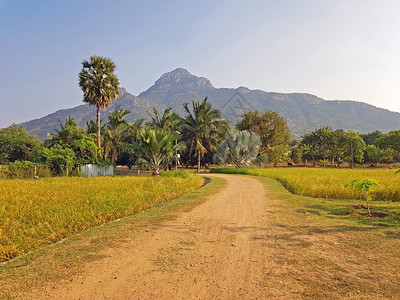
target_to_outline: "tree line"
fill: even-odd
[[[231,164],[241,167],[257,164],[261,166],[266,163],[274,164],[285,163],[301,164],[306,161],[323,165],[335,165],[346,162],[352,165],[366,163],[373,164],[398,162],[400,158],[400,131],[392,131],[386,134],[377,131],[367,134],[359,134],[354,131],[334,130],[329,127],[324,127],[305,133],[300,141],[292,141],[286,122],[278,113],[269,111],[263,113],[252,111],[245,114],[233,131],[228,120],[222,119],[219,111],[213,108],[206,98],[201,103],[194,99],[191,104],[183,104],[188,115],[182,117],[168,109],[162,111],[158,108],[148,113],[151,121],[138,120],[132,123],[126,121],[125,116],[130,112],[119,107],[109,113],[107,121],[100,128],[100,149],[97,145],[97,126],[95,120],[87,121],[85,128],[80,127],[71,116],[59,124],[60,128],[49,135],[43,143],[35,136],[28,133],[24,128],[14,125],[0,130],[0,164],[8,164],[18,162],[33,163],[46,165],[54,175],[68,175],[77,174],[81,165],[90,163],[95,164],[103,164],[112,163],[150,169],[157,175],[162,168],[173,168],[178,165],[189,166],[196,166],[199,172],[201,164],[219,163],[224,165]]]

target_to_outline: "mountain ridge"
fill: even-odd
[[[400,129],[400,113],[394,112],[359,101],[349,100],[327,100],[308,93],[288,93],[268,92],[260,90],[252,90],[243,86],[236,88],[215,88],[209,79],[193,75],[184,68],[178,68],[170,72],[165,73],[150,87],[136,97],[129,93],[125,88],[121,88],[121,96],[111,104],[109,108],[102,112],[102,120],[107,119],[107,113],[119,106],[124,109],[130,110],[131,114],[127,115],[127,120],[132,121],[138,118],[148,119],[147,111],[157,108],[165,108],[170,107],[179,114],[183,115],[182,103],[191,102],[194,97],[201,101],[207,96],[213,107],[221,110],[223,117],[228,118],[232,123],[236,123],[245,112],[256,109],[261,111],[270,110],[278,112],[286,119],[293,138],[299,139],[302,134],[323,126],[329,126],[335,129],[355,130],[361,133],[366,133],[378,130],[384,132]],[[52,132],[59,127],[58,120],[63,122],[67,116],[75,117],[78,124],[83,125],[89,120],[95,118],[95,108],[88,105],[82,105],[71,108],[59,110],[42,118],[25,122],[21,124],[31,133],[39,135],[41,139],[46,137],[45,131]]]

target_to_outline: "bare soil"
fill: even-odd
[[[222,191],[211,196],[209,200],[191,211],[183,214],[176,219],[145,231],[137,238],[107,251],[105,259],[89,264],[85,272],[65,282],[50,286],[31,297],[35,299],[265,299],[274,294],[284,296],[284,292],[269,288],[268,293],[265,287],[268,280],[268,270],[275,263],[268,249],[262,246],[263,240],[256,237],[266,233],[271,225],[267,215],[268,206],[263,184],[259,181],[249,177],[222,175],[209,175],[227,179],[227,185]]]
[[[388,216],[388,214],[383,213],[371,212],[371,215],[368,214],[370,213],[362,213],[355,211],[350,211],[352,212],[347,212],[346,215],[353,215],[369,217],[376,218],[384,218]]]
[[[367,205],[359,204],[355,204],[353,205],[348,205],[344,206],[347,208],[360,209],[366,209],[368,208]],[[371,205],[368,207],[371,209],[374,207]]]

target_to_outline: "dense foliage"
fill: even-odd
[[[11,125],[9,128],[0,129],[0,164],[4,164],[18,160],[28,160],[31,156],[34,151],[40,148],[41,143],[37,137],[29,134],[25,129],[19,126],[15,125]]]

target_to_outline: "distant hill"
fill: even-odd
[[[63,123],[69,116],[74,117],[76,122],[81,126],[85,128],[86,122],[92,119],[96,120],[96,107],[86,104],[67,109],[59,110],[42,118],[33,120],[20,124],[32,134],[38,135],[41,140],[43,140],[47,137],[47,133],[51,132],[54,133],[56,129],[60,129],[59,120]],[[101,121],[106,120],[109,112],[113,111],[118,106],[131,112],[131,113],[126,116],[126,119],[131,122],[141,118],[146,118],[148,117],[146,112],[158,107],[159,106],[147,100],[136,97],[127,92],[125,88],[120,88],[120,96],[117,101],[112,102],[108,109],[104,110],[101,110]]]
[[[220,109],[224,117],[229,119],[234,125],[246,111],[255,109],[261,111],[270,110],[278,112],[285,118],[291,131],[293,138],[299,138],[302,134],[323,126],[329,126],[335,129],[355,130],[361,133],[366,133],[378,130],[385,132],[400,129],[400,113],[393,112],[361,102],[351,101],[327,101],[314,95],[303,93],[283,93],[267,92],[259,90],[251,90],[245,87],[233,88],[215,88],[207,78],[194,76],[185,69],[179,68],[160,77],[151,88],[135,97],[124,90],[118,101],[114,102],[107,111],[102,113],[105,120],[107,112],[117,105],[132,112],[126,118],[132,120],[139,118],[147,118],[146,112],[154,107],[166,108],[170,107],[178,113],[183,114],[182,103],[191,102],[194,96],[200,101],[207,97],[214,107]],[[59,128],[58,120],[64,120],[69,116],[73,116],[83,126],[87,120],[95,118],[95,109],[85,104],[77,107],[58,111],[43,118],[21,124],[30,132],[38,135],[43,139],[49,131],[54,133],[54,129]]]

